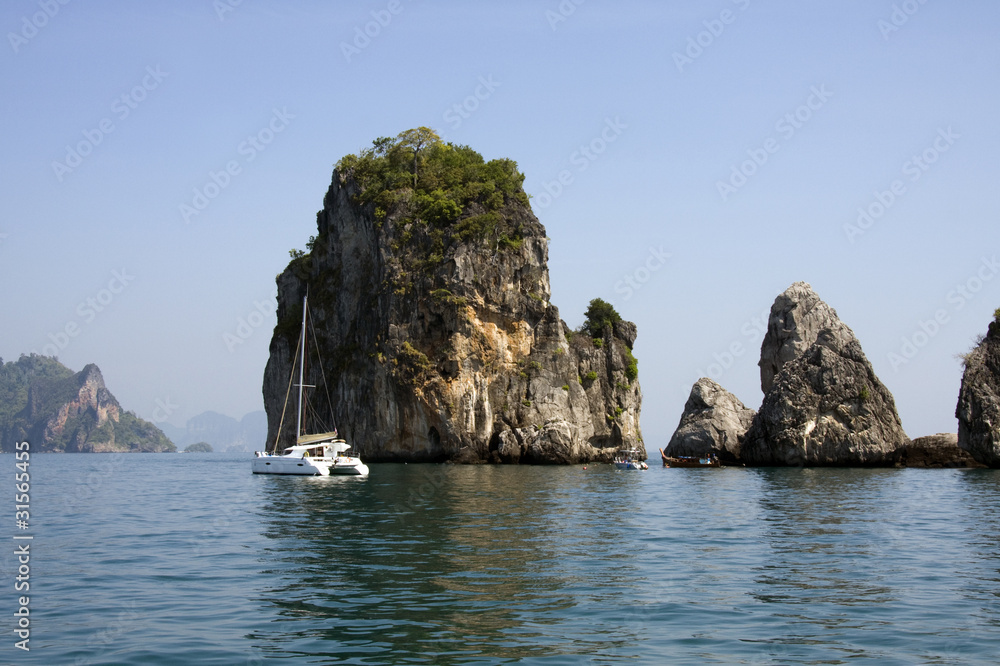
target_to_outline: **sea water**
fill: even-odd
[[[31,457],[31,524],[23,531],[14,527],[14,456],[2,456],[10,528],[0,561],[3,616],[0,663],[23,664],[572,664],[586,663],[717,664],[994,664],[1000,662],[1000,471],[877,469],[662,469],[620,472],[609,465],[539,466],[372,465],[369,478],[318,478],[251,475],[249,454],[52,454]],[[19,599],[14,535],[30,536],[30,652],[15,648]]]

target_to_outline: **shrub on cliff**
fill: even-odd
[[[585,314],[585,320],[581,328],[581,332],[586,332],[591,338],[600,338],[605,327],[621,321],[620,316],[611,304],[599,298],[591,300]]]
[[[465,240],[470,236],[484,238],[496,232],[507,244],[520,238],[519,230],[498,229],[503,218],[488,213],[499,211],[509,199],[528,205],[527,197],[522,188],[524,175],[519,172],[515,160],[497,159],[486,162],[480,154],[467,146],[443,142],[430,128],[423,127],[402,132],[394,138],[381,137],[373,142],[373,147],[344,157],[337,163],[338,171],[353,178],[361,190],[355,202],[362,205],[374,204],[375,216],[380,220],[405,203],[410,207],[403,216],[403,222],[413,221],[439,228],[454,229],[459,240]],[[454,224],[464,218],[475,220],[472,224]]]

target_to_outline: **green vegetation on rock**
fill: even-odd
[[[32,451],[172,451],[176,448],[156,426],[121,408],[117,401],[104,385],[99,369],[90,364],[77,374],[62,365],[57,359],[33,354],[21,356],[16,362],[0,363],[0,449],[11,452],[18,441],[32,441]]]
[[[630,383],[631,382],[635,381],[638,375],[637,360],[631,349],[622,345],[625,354],[628,360],[628,363],[625,370],[625,374]]]
[[[353,179],[359,190],[354,198],[356,205],[371,206],[378,223],[393,215],[398,226],[414,225],[420,229],[404,230],[401,241],[418,243],[428,259],[426,266],[439,263],[447,249],[456,243],[472,241],[492,241],[496,248],[519,248],[523,239],[521,226],[499,212],[510,202],[528,207],[528,199],[522,188],[524,175],[518,171],[516,162],[509,159],[484,160],[480,154],[467,146],[444,142],[429,128],[422,127],[403,132],[394,138],[383,137],[375,140],[372,148],[342,157],[336,166],[340,173]]]
[[[599,298],[591,300],[585,313],[585,320],[581,328],[581,332],[586,332],[591,338],[601,338],[605,327],[611,326],[615,323],[621,321],[621,317],[611,304]]]

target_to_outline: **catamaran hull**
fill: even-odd
[[[341,475],[354,476],[367,476],[369,472],[368,466],[361,462],[351,465],[334,465],[329,470],[329,474],[337,476]]]
[[[252,473],[259,474],[294,475],[319,476],[328,476],[330,471],[327,465],[314,463],[303,458],[285,458],[281,456],[262,456],[252,459]]]

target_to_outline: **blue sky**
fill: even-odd
[[[260,387],[274,315],[274,278],[315,230],[315,219],[337,158],[406,129],[426,125],[490,158],[516,159],[549,238],[552,299],[569,325],[578,326],[589,299],[602,296],[639,327],[636,348],[644,397],[642,424],[647,446],[663,446],[674,430],[692,382],[709,374],[754,409],[761,401],[758,367],[761,322],[775,296],[797,280],[808,281],[855,332],[881,379],[895,395],[905,430],[913,437],[957,428],[953,414],[961,375],[959,361],[1000,305],[997,176],[1000,5],[982,0],[951,4],[939,0],[628,2],[441,2],[402,0],[353,3],[185,0],[175,2],[10,0],[0,6],[3,135],[0,168],[4,204],[0,230],[0,357],[53,350],[73,370],[97,362],[122,405],[146,418],[178,424],[207,409],[239,417],[262,406]]]

